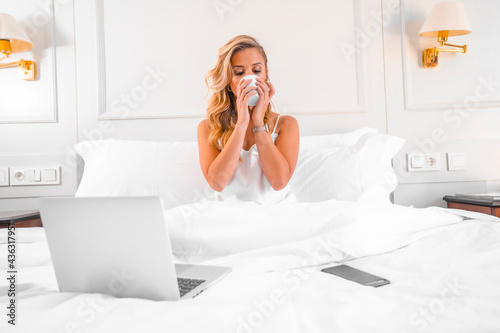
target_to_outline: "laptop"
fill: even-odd
[[[158,301],[186,299],[195,297],[232,270],[228,267],[197,265],[174,264],[172,250],[162,202],[159,197],[69,197],[61,198],[47,197],[39,199],[39,208],[42,222],[46,235],[58,285],[60,292],[103,293],[118,297],[143,298]]]

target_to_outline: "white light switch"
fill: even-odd
[[[452,171],[461,170],[466,170],[467,168],[467,162],[466,153],[464,152],[456,152],[452,153],[448,153],[447,156],[448,166],[448,170]]]
[[[10,182],[9,181],[9,168],[7,167],[0,167],[0,186],[9,186]]]
[[[425,164],[425,157],[422,153],[422,155],[413,155],[411,158],[411,166],[414,168],[423,168]]]
[[[34,175],[34,181],[36,182],[40,182],[41,180],[41,171],[40,169],[36,169]]]
[[[56,176],[56,170],[54,169],[44,169],[42,173],[43,182],[44,181],[50,181],[48,182],[56,181],[57,177]]]
[[[27,181],[30,182],[36,181],[35,180],[35,170],[31,169],[27,169],[26,172]]]

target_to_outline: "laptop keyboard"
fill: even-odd
[[[185,278],[181,278],[177,277],[180,295],[180,297],[182,297],[189,292],[198,286],[202,283],[206,281],[207,280],[193,279]]]

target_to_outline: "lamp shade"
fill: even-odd
[[[471,33],[471,28],[469,23],[462,3],[458,1],[450,1],[436,4],[431,11],[427,19],[419,32],[419,36],[428,37],[442,37],[463,35]]]
[[[22,29],[19,24],[14,17],[8,14],[4,13],[0,13],[0,40],[4,39],[10,41],[12,53],[19,52],[24,52],[32,49],[33,45],[29,38]]]

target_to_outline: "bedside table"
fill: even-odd
[[[38,227],[42,227],[40,215],[38,211],[12,211],[10,212],[0,212],[0,228],[6,228],[10,226],[14,226],[15,228]]]
[[[451,196],[446,196],[442,198],[447,202],[447,208],[459,209],[477,212],[483,213],[495,216],[500,218],[500,203],[497,201],[477,199],[461,197]]]

